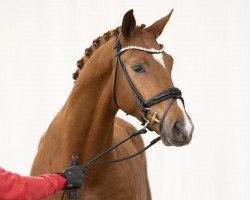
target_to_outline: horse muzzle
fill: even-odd
[[[181,119],[177,119],[175,120],[174,120],[170,123],[164,123],[160,132],[163,144],[164,144],[167,146],[183,146],[189,144],[192,138],[193,130],[194,132],[194,126],[190,118],[188,122],[185,122]]]

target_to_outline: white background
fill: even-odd
[[[121,24],[122,18],[126,11],[133,8],[138,24],[143,23],[149,25],[158,19],[164,16],[173,8],[175,9],[171,19],[165,30],[158,41],[166,46],[166,52],[170,53],[175,59],[173,78],[175,83],[183,92],[185,98],[187,110],[193,119],[195,130],[191,144],[183,148],[166,147],[159,143],[147,152],[149,176],[154,200],[193,200],[234,199],[245,200],[250,199],[250,130],[249,126],[250,102],[249,88],[250,62],[250,1],[244,0],[211,0],[207,1],[193,0],[186,1],[180,0],[156,0],[152,1],[138,0],[121,1],[115,0],[95,1],[91,0],[65,1],[66,0],[20,1],[0,0],[0,166],[23,175],[28,175],[41,136],[65,101],[73,85],[72,74],[76,67],[76,61],[83,55],[84,49],[88,47],[93,39],[107,31]],[[133,118],[129,118],[119,113],[139,128],[139,123]],[[145,138],[145,143],[155,137],[155,133],[150,133]]]

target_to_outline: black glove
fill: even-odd
[[[84,177],[84,173],[83,168],[79,165],[74,165],[76,166],[71,166],[65,169],[63,172],[59,173],[60,174],[66,179],[65,189],[80,188],[83,182]]]

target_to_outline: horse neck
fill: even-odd
[[[68,154],[69,158],[74,153],[78,154],[80,158],[79,161],[83,163],[87,161],[97,154],[101,152],[111,145],[113,136],[114,121],[117,110],[112,102],[113,100],[112,90],[113,82],[113,76],[111,62],[113,55],[107,45],[93,54],[78,78],[66,103],[56,120],[59,122],[60,129],[63,133],[57,132],[62,136],[64,147],[64,154]]]

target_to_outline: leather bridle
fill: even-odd
[[[178,88],[174,87],[169,88],[162,91],[154,95],[150,98],[148,100],[144,100],[135,86],[131,80],[126,70],[126,69],[121,60],[121,56],[124,52],[132,49],[133,50],[137,50],[145,52],[151,54],[158,54],[163,52],[163,45],[160,45],[161,49],[162,50],[148,49],[141,47],[135,46],[131,46],[123,48],[122,47],[119,38],[120,34],[117,34],[117,36],[115,42],[115,47],[116,65],[115,74],[114,78],[113,93],[115,104],[119,107],[117,102],[116,95],[116,87],[118,66],[121,66],[120,67],[125,78],[131,90],[140,109],[141,119],[142,123],[146,128],[148,124],[158,123],[160,131],[161,131],[164,120],[168,112],[176,99],[181,99],[184,105],[184,101],[182,97],[182,93]],[[163,101],[169,99],[170,99],[170,101],[166,108],[162,117],[159,121],[157,118],[157,112],[150,108],[150,107]],[[153,113],[153,117],[149,120],[146,116],[148,112],[152,112]]]

